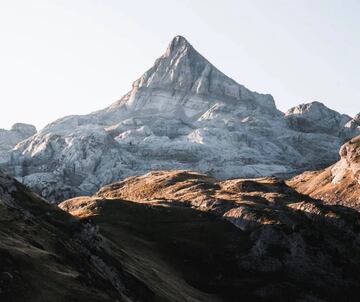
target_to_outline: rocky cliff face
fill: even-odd
[[[323,170],[304,173],[291,179],[288,184],[300,192],[322,199],[325,203],[332,204],[338,204],[354,208],[360,211],[360,136],[359,136],[352,139],[341,147],[339,154],[340,154],[340,160],[335,164]]]
[[[178,36],[173,39],[164,55],[159,58],[155,63],[153,67],[133,83],[133,88],[130,93],[118,102],[113,105],[112,108],[123,105],[131,110],[143,112],[147,115],[148,111],[163,113],[168,112],[173,113],[177,110],[183,111],[186,117],[191,118],[204,113],[216,102],[220,100],[224,103],[239,102],[241,101],[249,103],[254,107],[259,106],[267,108],[275,113],[276,109],[273,98],[269,95],[258,94],[250,91],[226,76],[217,69],[195,50],[184,37]]]
[[[357,116],[352,119],[348,116],[327,108],[324,104],[317,102],[313,102],[308,104],[302,104],[291,109],[286,113],[285,118],[290,127],[295,130],[310,133],[323,133],[333,135],[335,135],[346,138],[350,137],[354,134],[353,130],[359,127],[358,118]]]
[[[20,142],[30,137],[36,133],[36,128],[32,125],[20,123],[15,123],[10,130],[0,129],[0,164],[9,161],[10,157],[9,151],[17,145]]]
[[[93,193],[102,185],[133,175],[159,169],[191,169],[209,173],[214,176],[222,178],[245,176],[293,175],[301,171],[323,167],[339,159],[336,151],[345,140],[360,133],[358,121],[347,116],[339,114],[316,102],[291,109],[286,115],[278,110],[271,95],[253,92],[224,75],[195,50],[183,37],[178,36],[173,39],[166,51],[144,75],[134,82],[131,91],[109,107],[89,115],[65,117],[50,124],[34,136],[24,141],[14,149],[3,167],[37,192],[53,201],[57,201],[78,195]]]

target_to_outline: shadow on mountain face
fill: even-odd
[[[317,201],[296,193],[273,179],[258,180],[259,185],[246,182],[245,188],[236,179],[229,182],[209,184],[213,179],[194,176],[185,173],[174,182],[154,182],[166,189],[176,184],[188,193],[203,196],[207,199],[213,199],[215,193],[223,199],[202,204],[202,208],[194,208],[193,200],[187,200],[173,187],[170,191],[180,199],[152,199],[135,202],[115,198],[111,199],[109,188],[105,189],[109,198],[99,196],[78,198],[64,202],[61,207],[68,211],[71,215],[46,202],[9,177],[0,175],[0,301],[240,301],[358,301],[360,280],[359,213],[350,209],[336,206],[324,206]],[[249,194],[254,197],[260,196],[250,188],[262,189],[263,200],[257,204],[256,197],[250,201],[245,198]],[[136,190],[128,183],[117,187],[125,188],[135,194]],[[140,179],[149,183],[151,174]],[[235,214],[245,208],[247,212],[240,215]],[[132,185],[139,185],[137,178]],[[196,185],[197,178],[203,183]],[[147,192],[153,192],[149,186]],[[236,226],[246,227],[242,230]]]
[[[154,292],[154,299],[161,297],[171,301],[184,301],[192,299],[210,301],[217,299],[224,301],[337,301],[357,301],[360,296],[360,278],[359,213],[341,206],[324,206],[320,202],[295,192],[284,184],[273,179],[262,180],[257,184],[249,184],[257,180],[249,180],[238,187],[235,180],[230,183],[216,183],[212,186],[204,180],[212,183],[212,179],[199,177],[201,185],[195,185],[193,175],[181,175],[169,180],[170,172],[159,173],[162,178],[150,179],[151,175],[135,178],[103,189],[95,197],[82,197],[64,202],[61,207],[84,220],[98,226],[101,234],[111,242],[113,256],[122,259],[125,270],[134,274]],[[142,199],[135,202],[121,200],[114,196],[130,194],[138,197],[136,189],[144,182],[148,185],[143,187]],[[190,207],[194,201],[197,205],[201,195],[212,200],[217,195],[223,198],[197,209]],[[253,193],[251,202],[243,196],[236,201],[234,191],[240,194]],[[262,190],[263,200],[257,204],[257,195],[252,189]],[[246,209],[248,215],[229,215],[240,210]],[[181,191],[191,194],[193,200],[187,200]],[[165,191],[154,191],[153,183],[157,188],[162,187]],[[208,192],[221,187],[224,192]],[[167,199],[158,199],[166,192]],[[199,296],[199,292],[210,296]],[[226,200],[225,190],[230,198]],[[175,191],[174,185],[181,189]],[[242,230],[235,226],[246,227]],[[153,192],[157,197],[151,198]]]
[[[152,292],[143,284],[122,269],[122,265],[110,256],[106,251],[93,248],[92,241],[95,236],[86,236],[91,230],[90,226],[81,222],[76,218],[43,200],[16,181],[0,173],[0,301],[97,301],[148,301]]]

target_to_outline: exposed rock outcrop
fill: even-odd
[[[354,134],[353,130],[360,126],[357,121],[358,117],[351,118],[349,115],[341,114],[328,108],[323,104],[319,102],[313,102],[306,104],[302,104],[291,109],[286,113],[285,118],[290,127],[295,130],[310,133],[324,133],[345,138],[345,139],[350,137]]]
[[[0,172],[0,301],[24,302],[87,301],[91,302],[136,301],[219,301],[215,296],[200,291],[189,285],[153,250],[153,254],[144,254],[141,259],[141,246],[136,245],[137,238],[126,234],[123,229],[115,227],[110,237],[99,231],[99,225],[95,224],[89,219],[78,219],[48,203],[16,181]],[[219,227],[218,243],[229,243],[230,239],[220,239],[220,234],[233,238],[237,232],[224,222],[212,223],[213,228]],[[206,218],[198,218],[193,210],[185,218],[199,220],[199,225],[207,226],[213,222]],[[134,209],[124,202],[121,215],[127,216],[133,209],[140,216],[143,209]],[[122,243],[112,241],[115,236],[120,236]],[[130,222],[135,227],[142,226],[136,222]],[[165,217],[167,209],[160,212]]]
[[[48,203],[16,181],[0,172],[0,300],[40,302],[65,301],[175,301],[216,301],[236,302],[240,298],[246,301],[358,301],[360,294],[360,268],[359,213],[352,209],[336,206],[328,206],[296,192],[275,178],[218,180],[203,174],[187,171],[161,171],[138,177],[133,177],[103,188],[93,197],[80,197],[63,202],[60,206],[67,213]]]
[[[18,143],[30,137],[36,133],[36,128],[32,125],[20,123],[15,123],[10,130],[0,129],[0,164],[9,161],[10,155],[8,151],[15,147]]]
[[[105,187],[92,197],[80,197],[63,202],[60,207],[78,217],[93,219],[103,233],[123,247],[126,243],[120,234],[132,235],[137,239],[138,255],[152,255],[153,248],[167,256],[163,259],[192,286],[206,293],[210,293],[222,301],[238,301],[239,297],[247,301],[335,301],[339,300],[356,301],[360,295],[359,260],[359,222],[360,214],[354,210],[336,206],[325,206],[321,202],[300,194],[275,178],[218,180],[206,175],[188,171],[157,171],[142,176],[132,177]],[[203,221],[212,217],[213,221],[208,224]],[[161,275],[161,271],[154,271],[154,275]],[[228,226],[219,222],[230,222]],[[133,201],[129,204],[124,198]],[[195,217],[190,213],[199,213]],[[237,228],[236,232],[230,226]]]
[[[271,95],[253,92],[226,76],[199,54],[185,38],[178,36],[173,39],[166,51],[147,72],[134,82],[131,91],[118,101],[107,108],[85,116],[68,116],[51,123],[34,136],[22,142],[9,154],[7,162],[1,166],[34,190],[52,201],[56,201],[83,194],[92,194],[103,185],[133,175],[159,169],[190,169],[205,172],[219,178],[266,176],[284,176],[294,175],[305,170],[322,168],[338,160],[337,150],[345,140],[360,133],[360,128],[350,117],[339,114],[316,102],[291,109],[286,115],[278,110]]]
[[[354,208],[360,211],[360,136],[359,136],[352,139],[341,147],[340,152],[341,159],[335,164],[323,170],[318,171],[306,172],[291,179],[288,184],[300,192],[311,195],[316,198],[320,198],[325,202],[331,204],[338,204]]]

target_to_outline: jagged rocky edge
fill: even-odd
[[[360,132],[358,120],[337,113],[318,102],[297,106],[284,114],[277,110],[272,96],[253,92],[224,75],[193,48],[185,38],[179,36],[174,38],[166,51],[144,75],[134,82],[132,90],[119,101],[107,108],[89,115],[65,117],[50,124],[33,137],[22,142],[10,153],[8,161],[2,165],[20,180],[42,195],[53,201],[59,201],[73,196],[93,193],[103,185],[131,175],[144,173],[150,170],[176,168],[194,169],[223,178],[246,176],[261,176],[274,175],[286,177],[310,169],[326,166],[338,159],[337,150],[344,141]]]

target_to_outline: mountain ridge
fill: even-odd
[[[170,43],[165,53],[156,60],[154,66],[135,81],[130,91],[118,101],[103,109],[83,116],[67,116],[53,122],[33,136],[21,142],[6,155],[7,160],[0,164],[6,170],[44,197],[56,202],[74,196],[94,193],[103,185],[133,175],[145,173],[152,170],[171,169],[190,169],[208,173],[220,178],[267,176],[275,175],[283,177],[292,176],[300,172],[324,167],[338,160],[338,148],[347,140],[360,133],[360,127],[356,120],[315,103],[296,109],[290,109],[287,115],[278,110],[271,95],[253,92],[226,76],[194,49],[184,37],[175,37]]]
[[[236,302],[240,298],[249,301],[340,301],[358,301],[360,278],[359,212],[345,207],[324,205],[319,201],[298,193],[276,178],[219,180],[209,176],[191,171],[160,171],[126,179],[102,188],[94,196],[84,196],[64,201],[59,207],[49,203],[12,178],[0,172],[0,300],[16,302],[102,301],[147,302],[153,301]]]
[[[309,171],[296,176],[288,181],[288,185],[300,192],[322,200],[325,204],[336,204],[360,210],[360,136],[358,136],[345,143],[339,150],[340,160],[334,164],[322,170],[316,171]]]
[[[150,246],[156,246],[170,255],[171,262],[182,275],[187,283],[203,291],[217,295],[221,301],[238,301],[240,297],[248,301],[279,301],[300,300],[311,301],[315,300],[334,301],[341,300],[356,301],[358,295],[359,265],[357,261],[359,212],[340,206],[325,205],[320,201],[298,193],[283,182],[273,178],[218,180],[208,175],[186,170],[154,171],[144,175],[135,176],[101,188],[94,196],[83,196],[65,201],[58,206],[75,216],[84,218],[91,217],[109,237],[123,244],[123,239],[113,231],[126,225],[126,232],[139,236],[146,242],[150,236],[155,233]],[[182,220],[188,209],[195,210],[202,219],[212,216],[221,218],[220,221],[228,222],[238,230],[236,237],[231,237],[229,246],[227,241],[231,228],[226,231],[220,224],[214,229],[210,228],[219,222],[216,218],[207,226],[203,224],[198,238],[198,222],[188,219]],[[134,207],[130,215],[125,209],[128,202]],[[142,215],[137,211],[145,208],[151,215]],[[218,241],[219,229],[223,230],[222,242]],[[135,220],[138,227],[131,228],[127,226]],[[158,215],[161,208],[166,209],[166,214]],[[175,209],[181,210],[174,216]],[[192,247],[194,239],[197,245]],[[175,261],[180,255],[180,262]]]
[[[132,84],[132,89],[127,94],[104,110],[105,111],[113,111],[125,106],[127,110],[138,111],[140,106],[143,109],[152,105],[157,106],[153,101],[153,95],[157,93],[159,89],[171,89],[170,99],[176,96],[174,100],[184,107],[185,111],[188,109],[191,118],[191,111],[186,104],[187,98],[187,93],[206,96],[213,98],[220,96],[229,98],[229,101],[243,98],[247,98],[252,94],[262,98],[262,105],[274,109],[275,103],[271,95],[266,95],[251,91],[228,77],[218,69],[205,58],[182,36],[176,36],[169,44],[164,54],[155,61],[154,65]],[[169,110],[174,112],[177,106],[166,105],[168,98],[160,104],[163,113]],[[144,96],[144,90],[151,90],[152,100]],[[170,95],[160,95],[164,99]],[[203,109],[207,108],[205,103]]]

